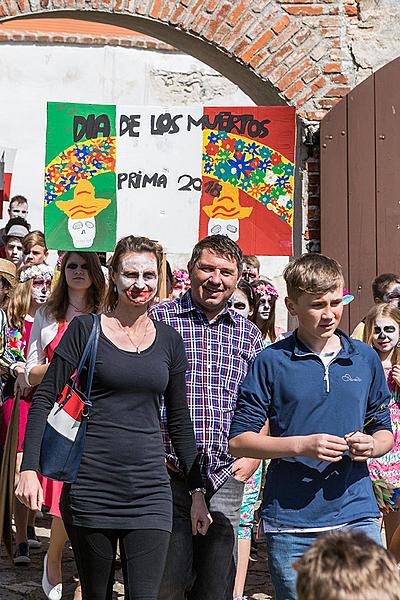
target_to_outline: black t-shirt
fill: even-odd
[[[182,339],[174,329],[160,322],[154,322],[156,329],[155,341],[149,348],[139,353],[119,349],[101,331],[96,360],[91,397],[93,404],[88,422],[85,446],[77,481],[64,487],[62,503],[63,509],[74,524],[89,527],[138,529],[142,528],[171,529],[171,492],[165,463],[159,412],[161,398],[166,403],[170,433],[183,468],[190,480],[190,488],[202,485],[196,458],[197,451],[185,395],[185,372],[188,366]],[[22,470],[37,469],[41,441],[47,415],[54,402],[54,388],[59,393],[77,365],[91,330],[93,320],[90,315],[74,318],[57,348],[54,358],[44,379],[34,397],[26,431]]]

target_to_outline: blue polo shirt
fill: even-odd
[[[230,431],[230,439],[247,431],[259,432],[268,417],[271,436],[280,437],[326,433],[342,437],[349,432],[363,429],[363,424],[373,416],[373,421],[364,429],[369,435],[379,430],[392,430],[388,405],[390,396],[382,366],[377,353],[366,344],[350,338],[337,329],[343,347],[328,367],[298,339],[296,333],[268,348],[258,355],[239,389],[237,404]],[[261,517],[272,527],[316,528],[333,526],[368,517],[378,517],[379,513],[366,462],[354,462],[346,452],[341,462],[329,463],[303,457],[271,460],[267,473]]]

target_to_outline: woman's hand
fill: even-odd
[[[14,393],[16,396],[19,391],[21,398],[25,397],[31,387],[26,383],[25,374],[25,364],[19,361],[14,368],[14,371],[17,375],[14,386]]]
[[[37,475],[36,471],[31,470],[20,473],[19,480],[15,493],[16,498],[24,505],[31,510],[36,511],[40,511],[43,503],[43,491]]]
[[[212,519],[205,501],[205,498],[203,493],[199,491],[193,493],[192,497],[191,516],[192,530],[192,534],[195,535],[199,533],[204,536],[207,533],[208,529],[212,522]]]

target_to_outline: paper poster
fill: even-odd
[[[14,165],[16,153],[16,149],[3,146],[0,145],[0,218],[4,217],[3,216],[4,202],[8,202],[10,198],[10,192],[12,176]]]
[[[239,243],[245,253],[260,255],[291,255],[292,248],[294,153],[295,141],[295,109],[283,107],[214,108],[198,106],[168,108],[115,105],[91,105],[48,103],[44,210],[46,238],[49,248],[69,250],[78,249],[112,251],[117,239],[127,234],[144,235],[160,242],[166,251],[173,253],[188,253],[199,239],[209,234],[224,233]]]

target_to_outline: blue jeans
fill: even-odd
[[[329,533],[330,532],[302,533],[267,533],[267,550],[269,571],[275,592],[275,600],[297,600],[296,587],[296,572],[293,567],[293,563],[299,560],[313,542],[320,536]],[[365,518],[349,523],[345,529],[355,529],[362,531],[378,544],[382,546],[382,541],[380,533],[379,519],[371,518]]]
[[[173,529],[170,542],[166,566],[158,600],[232,600],[237,548],[237,535],[244,487],[243,483],[231,477],[215,492],[208,490],[206,499],[213,521],[206,535],[192,535],[190,514],[191,502],[186,482],[172,475],[171,484],[173,495]]]

